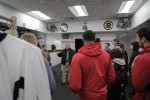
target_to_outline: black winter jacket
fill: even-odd
[[[59,54],[56,54],[60,57],[62,57],[61,64],[65,65],[66,63],[67,51],[67,49],[63,49]],[[69,62],[70,64],[73,56],[74,56],[75,52],[73,49],[69,48]]]
[[[137,56],[141,53],[138,51],[140,47],[138,42],[136,41],[131,43],[133,46],[133,51],[130,57],[129,66],[129,71],[131,71],[131,67],[134,60],[136,56]]]

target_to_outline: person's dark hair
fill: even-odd
[[[85,41],[95,41],[95,33],[93,31],[89,30],[85,32],[84,32],[82,36]]]
[[[120,46],[121,49],[124,50],[124,45],[121,43],[119,43],[115,46]]]
[[[118,39],[114,39],[114,42],[115,40],[118,44],[119,42],[119,40]]]
[[[100,42],[100,38],[96,38],[95,41],[95,43]]]
[[[107,44],[110,48],[110,44],[108,43],[104,43]]]
[[[112,49],[110,53],[111,59],[118,58],[123,58],[123,56],[120,50],[118,49],[113,49],[113,51]]]
[[[42,49],[43,48],[47,45],[42,45]]]
[[[133,46],[133,51],[138,51],[140,47],[139,44],[139,42],[135,41],[130,44]]]
[[[145,37],[150,43],[150,27],[143,27],[145,28],[141,28],[138,32],[137,30],[137,33],[141,40],[142,37]]]

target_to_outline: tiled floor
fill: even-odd
[[[67,84],[65,85],[61,85],[61,73],[60,66],[57,66],[52,68],[54,75],[57,85],[57,89],[56,90],[52,96],[52,100],[79,100],[78,97],[78,95],[71,92],[71,90],[70,90],[68,85]],[[126,89],[126,95],[128,95],[130,90],[131,90],[130,87],[131,89],[130,83],[129,81],[129,84]],[[126,100],[128,100],[127,98]]]
[[[54,75],[57,85],[57,89],[56,90],[52,96],[52,100],[78,100],[78,95],[71,92],[71,90],[69,88],[68,84],[64,85],[61,85],[61,73],[60,66],[57,66],[52,68]]]

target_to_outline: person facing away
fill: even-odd
[[[129,73],[131,70],[131,66],[136,56],[137,56],[141,53],[139,51],[140,45],[139,47],[139,42],[135,41],[130,44],[130,48],[131,52],[130,59],[128,67],[129,67]]]
[[[61,65],[62,77],[62,85],[64,85],[67,81],[68,83],[70,69],[70,65],[73,55],[74,57],[75,51],[74,50],[70,48],[70,44],[68,43],[66,43],[66,45],[65,50],[64,48],[61,52],[57,52],[57,55],[60,57],[62,57],[61,61]]]
[[[137,56],[141,53],[139,51],[140,45],[139,47],[139,42],[135,41],[131,43],[130,46],[131,56],[130,54],[130,59],[128,67],[129,67],[130,76],[131,76],[131,66],[136,56]],[[132,89],[130,93],[129,94],[128,98],[131,100],[132,100],[133,95],[134,96],[135,91],[132,86]],[[130,77],[130,78],[131,78],[132,77]]]
[[[52,92],[53,94],[56,89],[56,81],[55,81],[51,67],[48,62],[46,58],[45,60],[44,56],[43,58],[47,72],[49,83],[51,94]],[[26,33],[22,35],[21,34],[20,39],[22,39],[38,47],[39,47],[39,44],[35,35],[31,33]]]
[[[111,52],[110,45],[109,43],[105,43],[105,47],[104,51],[107,51],[105,52],[110,53]]]
[[[113,49],[110,54],[112,61],[113,62],[116,75],[116,80],[112,85],[111,83],[108,87],[108,99],[106,100],[120,100],[121,94],[122,93],[125,91],[125,83],[126,77],[124,73],[125,69],[125,60],[122,55],[121,51],[118,49]]]
[[[114,49],[116,46],[119,42],[119,40],[118,39],[114,39],[112,42],[113,46],[114,44]]]
[[[133,96],[133,100],[150,100],[150,28],[146,27],[145,28],[141,28],[137,33],[139,38],[139,44],[142,49],[143,47],[143,49],[140,54],[141,55],[137,56],[132,64],[131,71],[131,79],[133,87],[135,90],[135,95]]]
[[[103,50],[102,49],[100,43],[94,43],[95,38],[95,34],[93,31],[89,30],[85,32],[82,34],[84,46],[80,48],[76,54],[74,56],[71,63],[70,76],[69,81],[69,85],[72,91],[79,94],[79,100],[106,100],[107,98],[107,85],[113,83],[115,80],[115,73],[110,56],[110,55]]]
[[[51,60],[49,52],[47,50],[47,45],[42,45],[42,53],[46,60],[49,62],[50,66],[51,66]]]
[[[118,43],[115,48],[118,48],[121,52],[123,56],[124,60],[125,58],[126,68],[127,73],[128,71],[128,54],[126,50],[124,49],[124,45],[122,43]]]

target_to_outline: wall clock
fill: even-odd
[[[62,23],[60,27],[60,29],[62,32],[66,32],[68,29],[68,25],[66,23]]]

